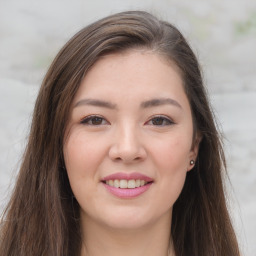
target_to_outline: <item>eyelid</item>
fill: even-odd
[[[97,126],[107,125],[111,124],[107,121],[107,119],[100,115],[94,114],[90,115],[87,115],[89,116],[83,117],[80,121],[80,123],[84,125]],[[94,118],[99,118],[103,120],[105,122],[102,124],[89,124],[89,122]]]
[[[151,125],[156,126],[166,126],[175,124],[175,123],[172,118],[169,117],[169,116],[158,114],[160,115],[155,115],[150,117],[148,120],[148,121],[145,122],[146,125],[151,121],[156,118],[162,118],[163,120],[168,122],[168,124],[156,125],[151,124]]]

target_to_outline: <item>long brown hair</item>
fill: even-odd
[[[91,66],[102,56],[108,54],[136,48],[142,48],[154,51],[175,63],[178,68],[183,79],[184,89],[189,100],[193,115],[195,132],[200,133],[202,138],[199,150],[198,158],[192,171],[188,173],[182,193],[174,205],[171,232],[176,256],[186,256],[190,255],[205,256],[239,256],[239,250],[226,205],[223,187],[223,174],[225,174],[225,161],[220,139],[217,131],[204,87],[198,62],[193,52],[182,35],[173,25],[159,20],[150,14],[145,12],[133,11],[116,14],[105,18],[92,24],[78,32],[59,52],[49,69],[42,84],[35,106],[29,139],[24,155],[15,189],[3,217],[1,225],[0,256],[20,255],[24,256],[41,255],[68,256],[78,256],[81,248],[81,239],[79,215],[79,206],[71,191],[63,159],[63,140],[72,101],[82,79]]]

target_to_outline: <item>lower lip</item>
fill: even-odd
[[[139,196],[148,190],[152,184],[153,183],[149,183],[143,186],[137,188],[127,189],[118,188],[110,186],[104,183],[103,184],[108,191],[114,195],[120,198],[125,198],[129,199],[130,198],[134,198]]]

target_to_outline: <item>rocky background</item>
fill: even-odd
[[[256,0],[196,0],[192,1],[180,0],[104,0],[46,0],[42,1],[24,0],[0,0],[0,213],[3,210],[15,182],[15,178],[27,137],[33,106],[37,92],[47,68],[62,45],[76,32],[84,26],[93,21],[106,15],[120,11],[140,9],[149,11],[156,15],[173,23],[183,32],[195,51],[202,65],[206,83],[220,129],[223,135],[227,156],[230,181],[227,181],[227,189],[229,196],[230,208],[244,256],[256,256],[256,169],[256,104]]]

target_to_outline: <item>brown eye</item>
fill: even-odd
[[[87,117],[81,121],[81,123],[87,125],[91,125],[95,126],[104,125],[108,124],[108,123],[103,117],[97,116],[91,116]]]
[[[156,126],[162,126],[171,125],[175,123],[169,119],[169,118],[161,116],[156,116],[158,117],[155,117],[148,121],[147,124],[153,125]]]

